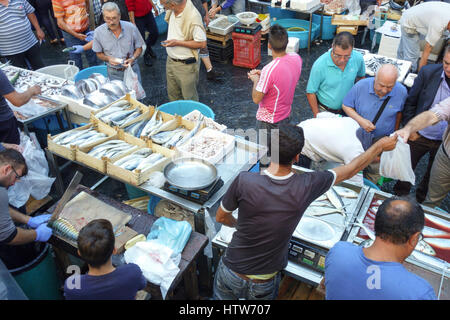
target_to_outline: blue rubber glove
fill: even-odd
[[[85,51],[84,50],[84,49],[82,45],[74,45],[73,48],[76,49],[70,52],[76,54],[80,54]]]
[[[50,228],[45,224],[42,224],[35,230],[37,234],[35,241],[38,242],[46,242],[52,235],[52,229]]]
[[[51,215],[49,214],[44,214],[35,217],[31,217],[28,222],[27,225],[32,228],[35,229],[40,225],[47,222],[50,219]]]
[[[86,42],[89,42],[93,40],[94,38],[94,31],[90,31],[87,33],[86,34],[87,37],[85,39]]]

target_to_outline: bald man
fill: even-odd
[[[325,261],[325,278],[321,285],[326,284],[326,300],[436,300],[436,295],[430,284],[422,278],[408,271],[402,264],[422,239],[422,231],[424,227],[424,212],[421,206],[414,200],[394,197],[384,201],[379,208],[375,220],[375,240],[369,247],[365,248],[346,242],[339,242],[329,251]]]
[[[347,115],[355,120],[365,131],[374,133],[374,140],[389,135],[398,129],[401,119],[401,115],[407,95],[407,90],[403,85],[397,82],[398,74],[397,68],[391,64],[385,64],[379,68],[374,78],[368,78],[358,81],[347,94],[343,101],[342,109]],[[376,184],[380,177],[378,173],[378,163],[371,165],[365,169],[364,176]],[[377,113],[387,98],[389,99],[376,124],[372,123]]]

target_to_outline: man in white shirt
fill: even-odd
[[[412,7],[404,12],[400,20],[401,30],[401,38],[397,54],[398,59],[412,61],[412,72],[418,72],[424,64],[426,66],[429,55],[436,44],[443,35],[446,30],[450,30],[450,4],[439,1],[429,1]],[[420,51],[419,40],[424,38],[426,42],[422,55],[420,56]],[[420,57],[420,61],[417,68],[417,61]]]

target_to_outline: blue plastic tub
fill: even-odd
[[[100,66],[95,66],[87,68],[84,69],[80,71],[75,75],[74,80],[76,82],[83,79],[87,79],[91,74],[95,73],[99,73],[106,77],[108,77],[107,70],[107,66],[105,65],[98,65]]]
[[[336,30],[337,26],[331,24],[332,17],[324,14],[323,19],[323,23],[321,33],[322,31],[321,36],[322,40],[328,40],[333,39],[336,32]],[[319,31],[320,33],[320,29],[321,15],[317,14],[313,14],[312,21],[312,22],[317,24],[319,27]]]
[[[188,100],[178,100],[164,104],[159,107],[159,110],[171,114],[176,114],[182,116],[186,115],[193,111],[193,110],[197,110],[201,112],[205,116],[210,118],[214,120],[215,116],[214,112],[211,108],[204,104],[196,101]]]
[[[156,19],[155,20],[157,25],[158,30],[158,34],[161,35],[167,32],[168,28],[168,25],[166,21],[164,20],[165,16],[165,12],[164,12],[161,14],[154,18]]]
[[[278,8],[269,7],[268,10],[270,15],[270,19],[271,19],[275,18],[276,20],[281,19],[295,19],[296,15],[296,13],[295,11],[285,10]]]
[[[295,37],[299,38],[299,48],[302,49],[307,48],[308,42],[308,37],[309,21],[297,19],[279,19],[271,21],[271,25],[279,24],[281,26],[287,29],[294,27],[299,27],[305,29],[305,31],[287,31],[289,37]],[[312,23],[311,41],[317,38],[319,33],[319,25],[315,23]]]

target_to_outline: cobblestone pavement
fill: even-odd
[[[257,105],[252,102],[251,95],[252,83],[247,77],[248,69],[233,66],[232,63],[223,64],[213,62],[214,68],[225,73],[218,82],[207,81],[205,67],[201,65],[198,89],[200,101],[213,109],[216,121],[234,129],[247,129],[255,127],[255,117]],[[141,57],[139,61],[144,87],[147,96],[144,100],[145,104],[158,105],[168,102],[166,87],[165,66],[167,56],[164,48],[159,45],[160,41],[165,40],[166,35],[161,35],[153,49],[157,56],[153,61],[153,67],[146,67]],[[292,122],[297,123],[312,117],[312,113],[306,99],[306,87],[311,68],[315,60],[331,46],[331,40],[318,43],[312,43],[309,55],[306,48],[299,51],[303,61],[302,73],[296,88],[292,109]],[[66,63],[69,55],[62,52],[63,47],[50,45],[47,41],[42,48],[44,63],[48,65]],[[109,178],[108,183],[104,183],[98,190],[119,199],[127,199],[127,194],[122,184]],[[262,44],[262,52],[261,63],[256,69],[260,69],[272,60],[267,54],[267,41]],[[416,175],[418,179],[422,177],[428,160],[423,158],[416,170]],[[99,176],[95,174],[88,174],[83,181],[86,185],[92,185]],[[355,47],[369,49],[369,40],[361,47],[362,33],[358,33]],[[393,182],[384,184],[381,190],[392,193]],[[441,207],[449,212],[450,206],[450,196],[447,197]],[[69,181],[73,173],[65,175],[65,180]]]

